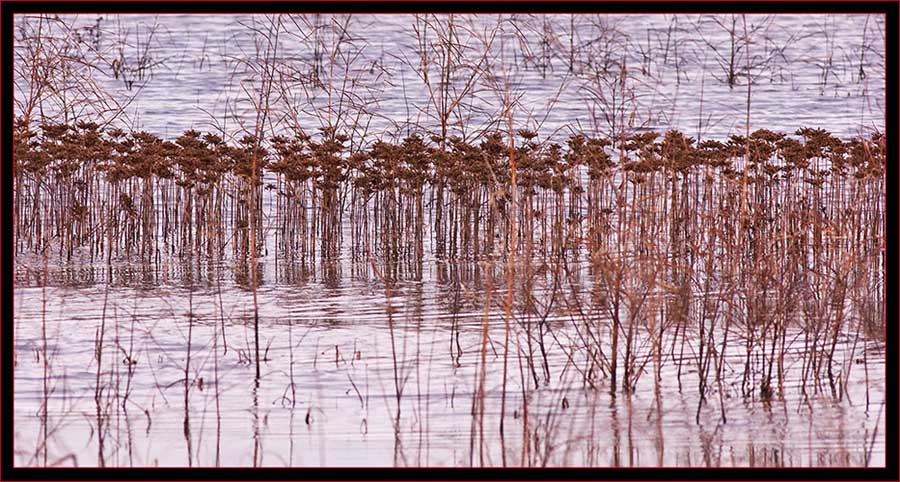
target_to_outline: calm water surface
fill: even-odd
[[[109,284],[103,269],[68,271],[44,290],[22,271],[16,291],[15,423],[17,463],[31,466],[40,432],[43,395],[41,351],[42,301],[46,299],[47,344],[52,357],[48,397],[51,457],[74,456],[58,462],[64,465],[334,465],[501,465],[504,445],[509,465],[522,465],[523,374],[527,384],[530,447],[526,465],[837,466],[884,464],[884,423],[880,409],[884,397],[883,346],[868,345],[868,373],[847,358],[862,356],[862,345],[842,344],[837,357],[855,371],[845,399],[837,402],[828,390],[801,398],[797,341],[790,351],[783,398],[768,403],[742,397],[737,371],[743,362],[739,345],[728,359],[723,400],[727,423],[721,423],[721,405],[714,393],[697,418],[696,361],[686,360],[681,367],[664,361],[658,393],[651,372],[643,376],[634,394],[609,395],[607,379],[585,384],[586,360],[576,319],[560,310],[547,318],[548,373],[538,366],[538,385],[534,387],[527,363],[512,358],[509,367],[505,442],[501,445],[498,433],[504,333],[502,295],[494,292],[487,357],[485,451],[472,450],[472,409],[485,300],[483,281],[475,278],[474,268],[456,273],[437,263],[425,263],[422,280],[397,282],[387,299],[383,284],[371,274],[279,283],[269,263],[259,292],[262,375],[257,385],[253,367],[252,296],[226,272],[212,281],[195,266],[191,282],[183,268],[170,268],[169,281],[144,284],[140,274],[121,274]],[[95,345],[98,331],[105,322],[99,404],[106,433],[101,457],[97,418]],[[512,330],[511,352],[528,353],[526,316]],[[397,420],[397,386],[401,394],[399,424]],[[185,398],[185,369],[190,383]]]
[[[744,131],[747,102],[746,76],[752,78],[751,127],[791,132],[802,126],[824,128],[843,138],[876,129],[884,131],[884,19],[876,15],[748,15],[744,18],[712,15],[458,15],[453,18],[464,61],[478,63],[488,33],[498,30],[491,48],[490,67],[508,78],[516,103],[515,128],[532,128],[549,137],[573,132],[602,133],[609,130],[607,115],[623,93],[606,79],[623,65],[627,71],[628,114],[636,114],[635,127],[664,130],[677,127],[688,135],[719,138]],[[447,22],[448,16],[418,20],[427,48],[423,50],[415,37],[415,16],[358,14],[353,16],[149,15],[63,16],[64,21],[82,29],[81,40],[94,48],[96,62],[107,75],[92,76],[119,104],[127,107],[118,122],[172,138],[188,128],[232,133],[255,117],[253,89],[258,83],[259,60],[269,45],[260,32],[278,32],[278,43],[272,54],[283,66],[281,77],[296,77],[289,91],[272,95],[273,131],[297,126],[312,133],[327,120],[345,127],[338,110],[367,126],[366,136],[405,135],[408,121],[434,127],[434,107],[423,81],[419,54],[436,55],[438,24]],[[465,123],[451,122],[449,134],[469,136],[491,125],[500,110],[491,75],[484,75],[465,99]],[[736,33],[735,86],[728,85],[732,29]],[[451,81],[457,91],[466,83],[466,70],[460,69]],[[27,95],[26,83],[20,83],[21,95]],[[344,86],[354,99],[340,95]],[[121,75],[112,76],[116,61]]]

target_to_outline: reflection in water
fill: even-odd
[[[259,383],[259,379],[255,378],[253,382],[252,393],[252,428],[253,450],[253,467],[257,467],[261,465],[261,437],[259,423],[259,402],[258,397]]]
[[[802,344],[785,352],[783,385],[771,399],[743,395],[741,367],[747,358],[736,350],[712,365],[723,374],[701,406],[697,394],[695,340],[673,330],[659,342],[673,352],[655,360],[652,340],[635,338],[635,349],[648,374],[630,391],[610,391],[610,376],[598,366],[598,342],[609,358],[607,320],[593,315],[579,320],[574,291],[555,289],[552,272],[535,279],[529,300],[517,298],[510,330],[505,419],[501,419],[505,330],[503,297],[492,296],[494,280],[504,279],[503,270],[422,261],[422,279],[384,281],[372,265],[369,280],[353,277],[332,283],[260,284],[261,377],[253,379],[251,298],[246,291],[230,283],[222,270],[182,266],[164,276],[175,284],[129,286],[114,282],[91,283],[98,273],[86,269],[81,283],[48,285],[47,308],[18,300],[41,299],[42,286],[28,287],[29,272],[23,272],[17,292],[16,447],[33,449],[18,452],[18,464],[43,464],[45,450],[49,464],[113,466],[172,465],[204,466],[341,465],[549,465],[858,466],[884,463],[884,432],[880,409],[883,398],[883,344],[848,337],[836,347],[837,357],[861,365],[835,398],[826,378],[804,385]],[[547,306],[555,296],[554,308],[523,313],[526,304]],[[99,271],[115,280],[129,269],[123,267]],[[44,353],[50,354],[48,380],[44,380]],[[36,349],[40,356],[29,360],[23,354]],[[181,404],[170,392],[181,386]],[[685,345],[682,363],[677,363],[681,343]],[[58,372],[63,363],[68,369],[64,379]],[[261,274],[274,277],[271,264]],[[802,340],[800,331],[787,336]]]
[[[183,385],[184,389],[183,398],[184,402],[183,405],[184,412],[183,425],[183,432],[186,444],[187,456],[187,467],[193,467],[192,444],[190,418],[191,409],[190,404],[190,390],[192,386],[192,375],[190,371],[193,325],[193,288],[189,286],[188,293],[187,331],[186,358],[184,369],[184,376]]]

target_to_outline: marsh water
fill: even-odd
[[[636,110],[638,128],[661,130],[677,128],[692,136],[720,138],[744,129],[747,106],[746,78],[752,78],[751,127],[791,132],[801,126],[825,128],[841,138],[884,127],[884,19],[878,15],[637,15],[519,15],[455,15],[453,36],[462,46],[460,56],[476,58],[486,47],[496,55],[489,67],[502,70],[518,97],[517,128],[532,128],[547,136],[573,132],[598,133],[609,129],[608,109],[617,103],[614,86],[596,85],[624,65],[629,77],[628,108]],[[86,15],[61,17],[78,32],[62,38],[87,45],[106,75],[92,76],[125,111],[115,122],[169,137],[189,128],[230,133],[255,115],[247,90],[257,84],[260,58],[267,54],[294,64],[292,70],[282,73],[296,83],[290,92],[272,95],[302,105],[294,110],[270,106],[290,127],[312,132],[340,116],[341,88],[354,94],[343,97],[345,117],[360,113],[370,136],[406,135],[411,122],[421,126],[435,125],[432,99],[422,77],[422,56],[435,55],[427,46],[452,33],[434,27],[449,16],[377,15],[168,15]],[[468,136],[495,123],[500,99],[487,83],[474,89],[464,112],[465,121],[453,120],[450,134]],[[465,85],[469,71],[461,67],[448,81]],[[278,28],[277,48],[261,36]],[[35,33],[39,23],[30,18],[28,33]],[[85,115],[96,109],[88,107],[69,116]],[[45,33],[54,23],[44,22]],[[28,85],[19,85],[24,96]]]
[[[172,266],[147,274],[126,266],[111,276],[105,269],[80,267],[56,273],[45,294],[32,277],[20,276],[16,291],[15,441],[19,464],[34,465],[43,396],[41,352],[42,300],[46,299],[47,338],[53,361],[48,417],[52,433],[51,454],[74,457],[58,462],[63,465],[272,466],[361,466],[501,465],[505,448],[508,465],[522,465],[522,394],[519,362],[511,363],[507,400],[505,447],[495,429],[486,433],[488,451],[472,450],[472,406],[480,349],[484,293],[477,267],[461,268],[430,261],[423,269],[422,279],[399,282],[387,298],[381,282],[346,272],[335,278],[278,279],[273,264],[264,262],[265,278],[259,292],[261,339],[265,348],[261,379],[255,383],[252,356],[251,294],[235,285],[229,272],[216,274],[197,266]],[[721,423],[719,401],[704,406],[697,421],[696,369],[682,370],[665,363],[658,394],[649,373],[633,394],[611,395],[606,385],[586,386],[580,371],[585,364],[572,318],[561,314],[547,317],[548,376],[539,372],[539,387],[527,390],[533,453],[526,460],[534,465],[597,466],[876,466],[884,462],[884,419],[880,409],[884,395],[883,346],[870,344],[868,384],[860,366],[845,399],[838,401],[827,390],[806,400],[799,395],[799,366],[793,363],[782,400],[764,402],[741,396],[739,376],[729,380],[723,401],[728,423]],[[504,316],[500,306],[491,309],[485,426],[498,426]],[[101,394],[100,404],[109,416],[101,457],[97,426],[95,341],[104,313],[107,333],[103,373],[109,392]],[[516,328],[512,345],[523,355],[529,345],[522,330]],[[401,396],[399,424],[393,358],[395,351]],[[184,381],[188,347],[191,353],[186,400]],[[742,358],[736,351],[731,361],[739,367]],[[840,348],[847,358],[852,342]]]
[[[518,258],[517,273],[531,273],[529,283],[516,279],[511,321],[506,315],[506,259],[446,260],[433,254],[428,229],[423,257],[394,268],[391,282],[385,282],[370,262],[352,258],[346,244],[337,259],[305,264],[279,258],[271,231],[258,264],[259,379],[254,358],[254,303],[245,260],[163,256],[152,263],[127,258],[94,261],[79,251],[71,259],[16,253],[14,304],[14,436],[16,465],[95,466],[874,466],[884,465],[884,343],[877,338],[841,333],[833,361],[847,385],[806,384],[801,329],[789,331],[783,379],[774,398],[744,389],[743,368],[765,362],[745,356],[739,334],[725,359],[720,385],[700,402],[697,344],[677,331],[662,335],[663,357],[656,367],[648,341],[634,347],[643,372],[633,391],[611,390],[608,378],[595,374],[586,337],[609,338],[609,321],[603,313],[582,313],[577,305],[599,281],[584,250],[571,250],[564,264],[570,274],[562,287],[557,281],[560,260]],[[247,113],[240,98],[246,59],[258,45],[247,26],[265,24],[261,17],[218,15],[72,17],[75,25],[103,25],[101,41],[122,51],[125,60],[150,66],[133,85],[111,75],[101,78],[128,108],[118,121],[164,136],[188,128],[228,130]],[[773,18],[747,16],[750,25],[768,25],[751,48],[756,51],[751,113],[752,126],[791,132],[797,126],[820,126],[844,137],[883,128],[884,24],[878,16],[786,15]],[[599,38],[601,27],[631,39],[629,68],[647,70],[636,91],[637,111],[648,113],[643,129],[678,129],[718,138],[745,129],[747,83],[728,86],[711,45],[724,49],[729,36],[711,16],[620,15],[578,18],[579,43]],[[517,20],[534,44],[526,51],[510,33],[507,60],[523,96],[523,123],[548,136],[571,129],[604,130],[603,116],[590,109],[577,69],[570,71],[563,56],[537,55],[543,33],[574,25],[570,16],[522,16]],[[383,74],[366,86],[373,132],[404,131],[394,121],[429,103],[428,95],[401,56],[416,49],[410,34],[411,15],[358,15],[347,32],[363,53],[356,67]],[[281,54],[314,57],[319,53],[287,41]],[[319,118],[305,111],[296,118],[315,126]],[[490,123],[474,108],[472,124]],[[478,101],[489,105],[495,100],[485,91]],[[267,193],[263,212],[275,202]],[[328,24],[326,15],[309,20]]]

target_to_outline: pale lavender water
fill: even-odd
[[[234,286],[227,272],[222,281],[223,322],[217,286],[204,280],[190,293],[180,280],[144,287],[136,278],[129,286],[105,284],[102,274],[90,284],[47,287],[47,339],[51,358],[49,410],[52,457],[73,454],[79,465],[99,465],[94,391],[97,366],[93,350],[106,298],[106,331],[101,383],[111,390],[101,405],[111,418],[103,454],[105,465],[252,465],[256,440],[257,464],[271,466],[380,465],[470,465],[471,403],[480,353],[484,288],[473,280],[464,281],[456,311],[452,289],[438,278],[435,264],[424,268],[424,280],[398,283],[388,303],[380,282],[347,275],[329,287],[314,279],[296,284],[273,282],[269,270],[259,291],[261,346],[266,347],[258,389],[254,384],[251,294]],[[884,462],[884,422],[879,410],[884,399],[883,346],[869,345],[868,388],[862,367],[849,360],[852,338],[841,344],[836,358],[854,369],[847,398],[837,402],[826,389],[806,402],[799,393],[798,341],[790,348],[784,399],[766,403],[741,397],[739,376],[727,377],[723,399],[728,422],[721,425],[719,399],[714,392],[696,424],[696,363],[685,362],[680,390],[674,363],[664,362],[658,404],[652,374],[644,374],[634,395],[609,396],[608,381],[599,380],[596,389],[585,388],[579,371],[586,363],[573,320],[562,314],[550,317],[552,337],[547,335],[550,375],[535,390],[526,366],[531,430],[538,433],[538,449],[527,463],[537,465],[815,466],[880,465]],[[39,409],[42,400],[41,327],[42,288],[21,283],[16,290],[15,420],[17,464],[30,465],[40,426]],[[491,310],[485,433],[488,441],[484,464],[501,464],[498,430],[504,318],[501,305]],[[512,357],[507,389],[506,450],[510,465],[521,464],[522,386],[518,362]],[[400,426],[395,434],[396,399],[388,311],[390,307],[402,394]],[[185,438],[184,369],[187,360],[188,312],[193,313],[188,411],[190,435]],[[523,325],[513,325],[512,353],[527,347]],[[458,321],[462,354],[456,360],[456,341],[450,327]],[[731,363],[741,368],[740,344],[733,340]],[[127,353],[137,362],[130,382],[124,360]],[[492,294],[496,304],[505,290]],[[862,357],[862,343],[853,356]]]
[[[739,82],[731,89],[725,80],[729,56],[731,16],[706,15],[579,15],[503,15],[491,51],[495,53],[492,68],[508,77],[514,94],[522,95],[515,112],[516,128],[530,127],[547,136],[574,131],[601,132],[607,127],[592,88],[609,98],[613,93],[594,82],[600,63],[626,62],[638,125],[653,129],[677,128],[689,135],[719,138],[744,131],[746,111],[746,78],[739,75],[749,62],[752,79],[751,127],[792,132],[800,126],[824,128],[843,138],[874,129],[884,130],[884,19],[877,15],[746,15],[746,30],[752,42],[734,57]],[[313,66],[338,40],[349,59],[336,65],[350,70],[322,73],[319,80],[334,82],[307,95],[301,83],[293,83],[291,93],[271,103],[275,118],[297,109],[303,129],[314,131],[322,123],[308,103],[336,108],[337,100],[328,101],[329,90],[335,97],[344,79],[353,80],[352,89],[369,111],[360,118],[370,125],[368,135],[376,139],[387,133],[404,133],[407,119],[433,125],[431,101],[419,75],[414,15],[351,15],[343,38],[332,25],[344,26],[346,16],[178,15],[102,15],[96,49],[108,75],[94,77],[126,110],[119,123],[171,137],[187,129],[236,131],[240,122],[253,121],[253,110],[244,88],[256,86],[255,61],[268,45],[253,29],[264,32],[279,24],[279,45],[273,56],[295,68]],[[484,30],[497,27],[497,15],[456,15],[457,33],[473,60],[484,47]],[[498,100],[486,77],[473,90],[473,112],[467,128],[456,126],[449,134],[468,135],[488,125]],[[63,16],[68,23],[84,29],[96,26],[97,16]],[[112,63],[116,60],[135,73],[113,78]],[[744,35],[744,18],[736,17],[736,36]],[[91,31],[83,30],[83,42],[92,43]],[[433,32],[426,32],[429,43],[435,41]],[[575,51],[573,64],[566,52]]]

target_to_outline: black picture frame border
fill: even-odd
[[[898,3],[894,1],[712,1],[694,2],[664,1],[622,1],[600,2],[570,1],[362,1],[310,2],[268,1],[85,1],[81,2],[8,0],[0,3],[0,146],[2,186],[0,224],[3,229],[0,238],[0,316],[0,363],[0,480],[223,480],[554,480],[898,480],[897,409],[898,314],[897,309],[897,245],[894,229],[898,220],[897,199],[897,89]],[[427,13],[686,13],[868,13],[885,15],[886,59],[885,121],[887,142],[886,191],[886,327],[887,353],[886,357],[887,399],[884,413],[886,430],[885,468],[482,468],[33,468],[14,467],[12,450],[13,432],[12,388],[13,366],[13,243],[10,224],[12,203],[13,41],[13,15],[33,13]]]

